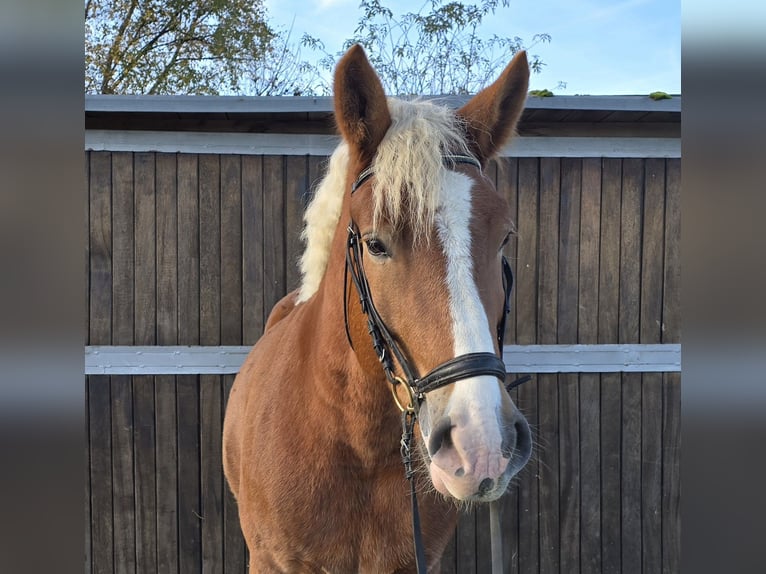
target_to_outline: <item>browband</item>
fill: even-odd
[[[457,154],[450,154],[442,156],[443,162],[448,166],[454,166],[460,164],[466,164],[475,166],[481,171],[481,163],[475,158],[469,155]],[[351,187],[351,195],[368,179],[374,174],[373,166],[370,166],[361,171],[357,178]]]

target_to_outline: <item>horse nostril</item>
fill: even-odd
[[[523,418],[515,422],[514,426],[516,433],[516,448],[525,462],[530,456],[532,448],[532,438],[528,423]]]
[[[478,492],[479,496],[483,496],[494,488],[494,480],[490,478],[485,478],[480,483]]]
[[[512,458],[515,452],[522,458],[526,458],[531,450],[531,436],[527,423],[522,419],[518,419],[513,423],[513,428],[508,430],[508,434],[504,438],[501,445],[501,453],[503,457],[508,459]]]
[[[428,442],[428,454],[432,457],[445,445],[448,449],[452,444],[451,433],[452,425],[450,417],[443,417],[435,424]]]

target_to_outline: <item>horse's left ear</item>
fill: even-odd
[[[344,138],[359,155],[365,164],[370,161],[391,123],[391,119],[384,90],[376,73],[370,64],[362,48],[358,44],[351,47],[338,63],[334,78],[334,102],[336,122]]]
[[[525,51],[519,51],[495,82],[481,91],[456,113],[467,122],[468,144],[483,164],[493,157],[510,138],[523,110],[527,95],[530,71]]]

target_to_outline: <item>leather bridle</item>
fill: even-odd
[[[348,304],[347,287],[349,274],[359,297],[362,312],[367,317],[367,325],[374,350],[382,366],[396,403],[402,413],[402,435],[400,449],[406,476],[410,483],[414,542],[418,574],[426,572],[426,563],[420,531],[420,523],[415,489],[411,447],[414,425],[425,394],[461,380],[477,376],[493,376],[504,382],[506,375],[505,363],[497,354],[489,352],[477,352],[460,355],[437,366],[421,378],[392,335],[375,306],[363,265],[362,239],[358,228],[353,219],[349,222],[344,285],[344,316],[346,333],[349,343],[353,349],[348,322]],[[511,267],[503,255],[501,262],[504,293],[504,306],[502,316],[497,327],[496,339],[501,354],[503,349],[506,321],[509,310],[513,279]],[[481,170],[481,163],[470,155],[445,154],[442,161],[449,167],[465,164],[474,166]],[[351,188],[351,195],[375,172],[371,166],[360,173]],[[404,387],[408,395],[408,404],[402,404],[397,393],[398,386]],[[507,391],[529,380],[528,376],[517,379],[506,385]],[[394,359],[401,370],[403,378],[395,373]],[[493,546],[500,543],[493,540]]]
[[[365,315],[374,350],[380,361],[400,410],[417,413],[426,393],[461,380],[477,376],[489,375],[504,381],[507,372],[503,360],[492,352],[478,352],[461,355],[439,365],[422,377],[418,376],[415,369],[393,337],[375,306],[363,265],[362,238],[353,219],[348,226],[348,237],[346,257],[346,274],[350,276],[358,294],[362,311]],[[513,275],[507,260],[503,256],[502,265],[504,292],[504,307],[502,316],[497,328],[498,349],[502,352],[506,319],[510,306],[510,296],[513,283]],[[444,155],[443,159],[446,165],[469,164],[481,169],[481,164],[474,157],[463,155]],[[352,194],[373,174],[372,169],[367,167],[359,176],[352,186]],[[409,397],[409,404],[402,405],[395,390],[400,385],[404,385]],[[346,331],[349,342],[353,345],[348,328],[348,317],[346,312]],[[395,374],[394,359],[401,370],[403,377]],[[344,308],[348,305],[345,299]]]

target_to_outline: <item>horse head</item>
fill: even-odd
[[[504,493],[510,480],[530,458],[531,440],[528,424],[504,388],[502,364],[500,375],[492,358],[503,353],[496,333],[506,314],[502,251],[513,231],[510,207],[482,170],[510,138],[523,109],[528,86],[529,70],[525,53],[518,53],[496,81],[455,112],[428,102],[387,99],[379,79],[360,47],[352,47],[341,60],[335,74],[335,115],[347,153],[346,189],[352,190],[349,207],[351,243],[357,238],[358,268],[353,282],[363,282],[370,300],[360,305],[349,296],[351,318],[346,326],[361,366],[379,380],[381,371],[380,360],[389,365],[392,382],[421,380],[440,365],[460,364],[468,355],[493,366],[467,370],[449,384],[418,393],[396,383],[393,389],[397,403],[417,411],[423,456],[435,488],[443,494],[465,501],[492,501]],[[376,349],[370,342],[371,323],[365,320],[365,311],[381,318]]]

